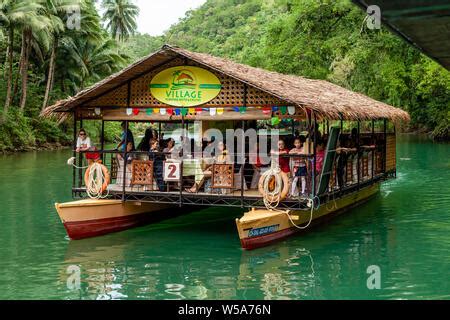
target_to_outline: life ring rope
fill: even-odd
[[[86,192],[88,196],[92,199],[103,199],[109,196],[109,192],[107,188],[110,181],[110,176],[107,168],[102,163],[95,162],[87,168],[84,177],[86,188]]]

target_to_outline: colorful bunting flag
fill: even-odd
[[[135,109],[134,107],[132,111],[134,115],[138,115],[140,111],[140,109],[136,108]]]
[[[132,108],[128,108],[126,109],[126,113],[129,117],[131,115],[133,111]]]

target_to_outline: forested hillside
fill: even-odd
[[[15,150],[39,146],[48,142],[67,143],[70,139],[70,126],[38,117],[43,108],[61,98],[72,95],[139,58],[156,50],[164,43],[174,44],[192,50],[230,58],[236,61],[271,70],[327,80],[409,111],[413,120],[406,130],[430,131],[436,139],[449,139],[449,119],[450,73],[386,30],[369,30],[364,23],[365,13],[347,0],[209,0],[198,9],[191,11],[162,36],[135,35],[138,8],[129,0],[99,0],[97,5],[91,0],[0,0],[0,143],[0,151]],[[80,28],[70,28],[67,11],[75,7],[81,7]],[[91,127],[91,135],[95,136],[96,127]],[[102,6],[102,17],[97,10]]]

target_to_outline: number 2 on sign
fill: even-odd
[[[173,162],[175,163],[169,162],[165,162],[164,167],[164,180],[167,181],[179,181],[180,179],[181,163]]]

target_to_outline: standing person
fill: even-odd
[[[299,192],[298,193],[297,184],[300,177],[301,183],[301,194],[304,195],[306,186],[306,178],[307,172],[305,159],[301,157],[292,157],[293,176],[294,178],[292,183],[291,190],[291,196],[297,197]],[[290,150],[289,154],[299,154],[297,155],[303,154],[303,145],[307,139],[303,136],[301,136],[294,139],[294,148]]]
[[[86,132],[82,127],[79,132],[79,135],[77,141],[76,147],[76,151],[77,153],[81,152],[90,151],[96,151],[97,149],[96,147],[92,145],[91,141]],[[100,158],[100,154],[98,153],[86,153],[85,157],[88,161],[89,166],[90,165],[94,162],[99,160]]]
[[[165,157],[160,153],[159,142],[156,138],[150,141],[149,159],[153,161],[154,175],[156,179],[157,185],[159,191],[163,191],[165,190],[165,186],[163,174],[163,169]]]
[[[143,151],[148,152],[150,149],[150,142],[153,138],[153,132],[151,128],[147,128],[145,131],[144,137],[142,139],[137,148],[138,151]]]
[[[283,157],[283,155],[285,155],[289,154],[289,148],[288,150],[285,146],[285,142],[283,140],[279,140],[278,143],[278,149],[279,150],[275,151],[272,150],[271,154],[274,155],[278,155],[278,164],[282,172],[286,173],[289,177],[290,173],[290,161],[288,157]]]
[[[125,152],[126,148],[126,141],[132,143],[134,149],[135,144],[133,135],[130,129],[126,130],[126,124],[124,120],[121,124],[122,129],[121,140],[118,146],[117,145],[117,149],[121,151],[121,152]]]
[[[78,153],[84,151],[88,151],[91,147],[91,141],[86,132],[82,127],[79,131],[79,133],[76,146],[76,152]]]

